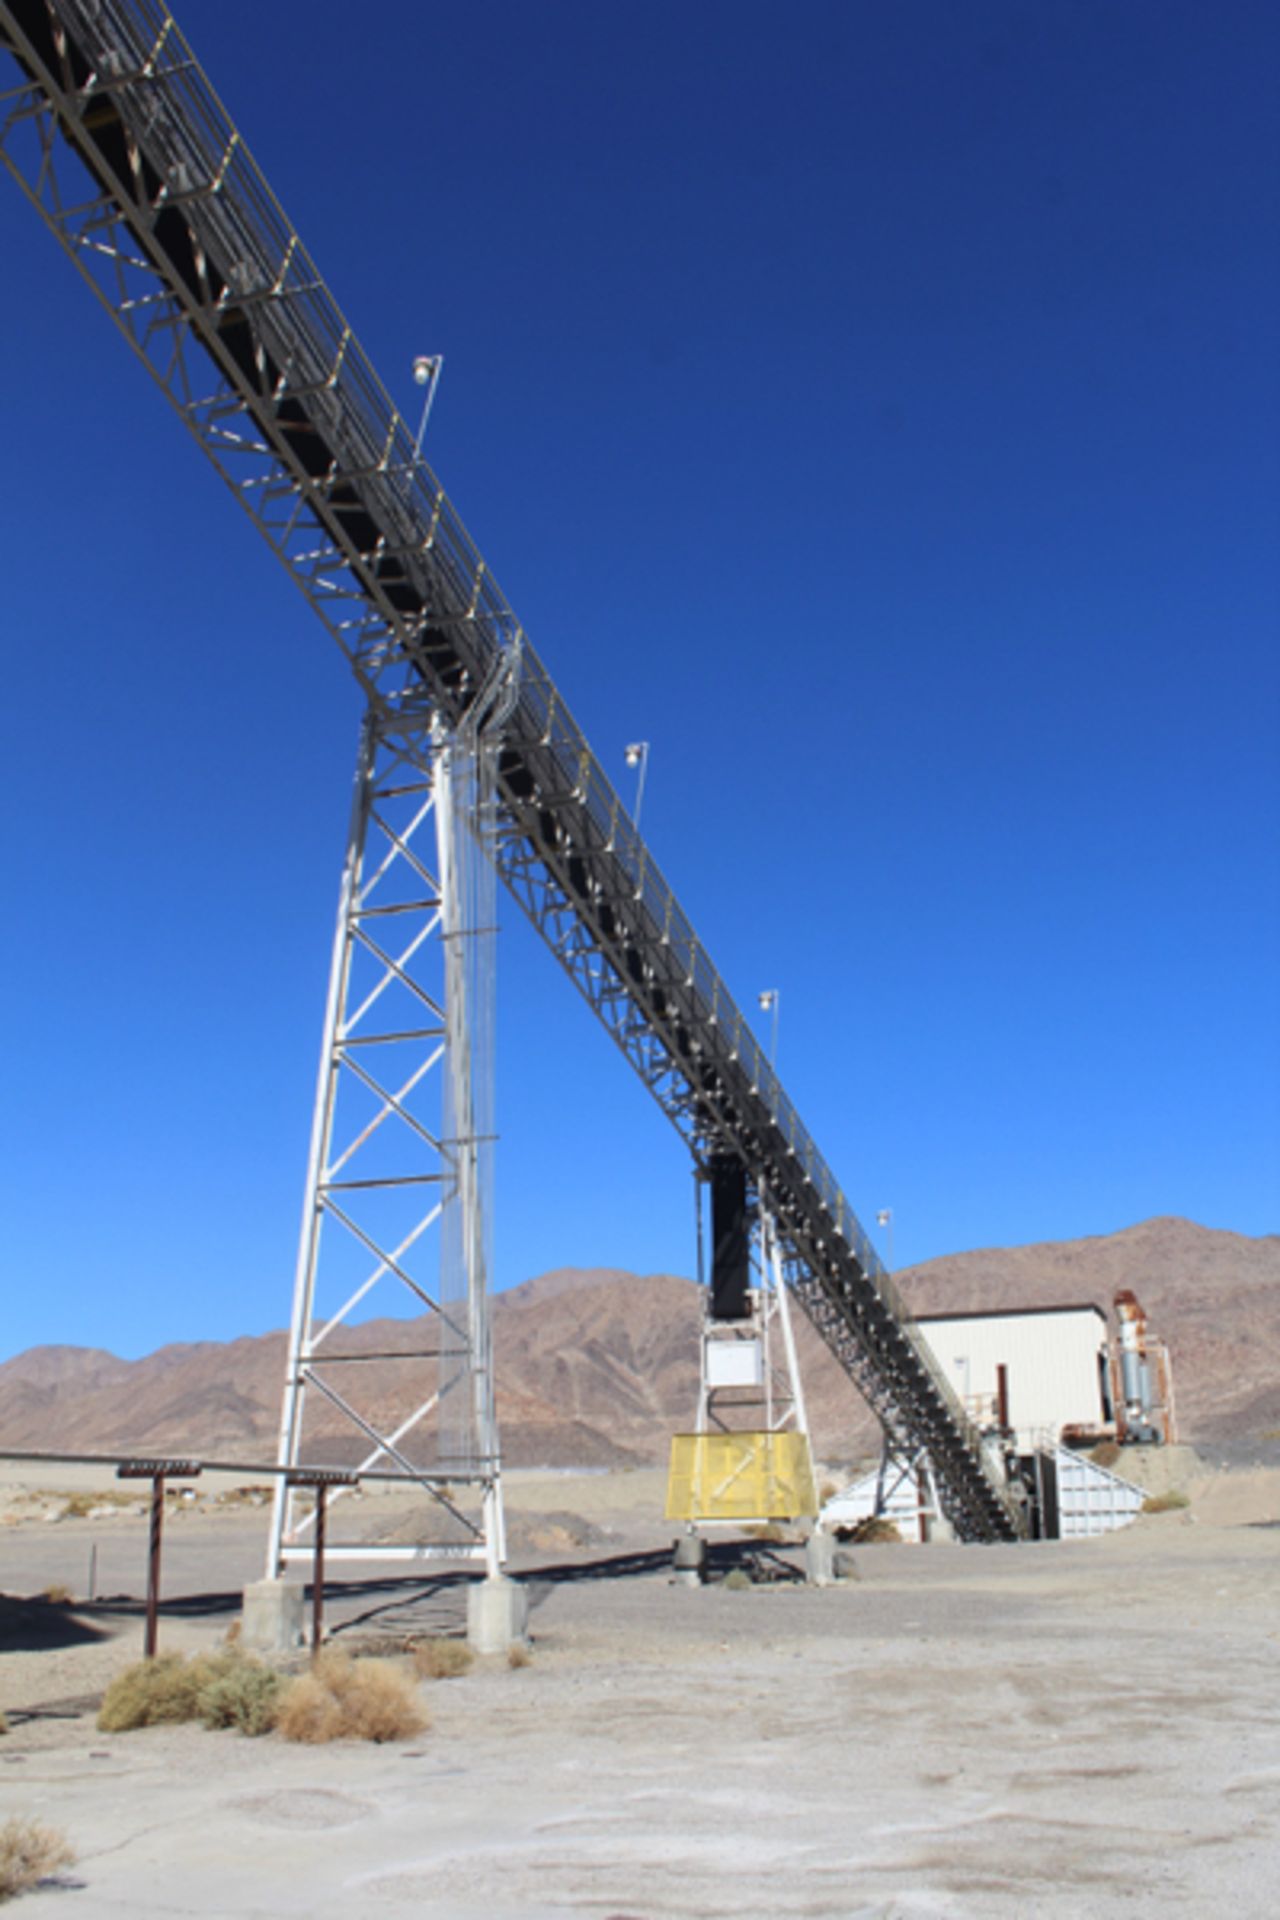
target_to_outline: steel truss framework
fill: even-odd
[[[329,985],[290,1332],[278,1461],[291,1470],[358,1446],[357,1471],[396,1467],[428,1494],[427,1523],[409,1543],[331,1543],[328,1558],[478,1559],[494,1574],[505,1558],[488,1295],[493,993],[492,806],[483,772],[490,743],[445,732],[415,676],[383,690],[363,720]],[[277,1480],[267,1571],[310,1557],[315,1507],[304,1508],[289,1481]],[[417,1316],[372,1345],[354,1332],[352,1316],[385,1305],[388,1293]]]
[[[807,1437],[809,1431],[804,1394],[776,1228],[763,1195],[756,1208],[750,1255],[755,1275],[750,1317],[741,1321],[715,1321],[708,1315],[703,1322],[701,1379],[696,1424],[699,1433],[747,1428],[770,1433],[790,1431]],[[761,1384],[751,1389],[716,1387],[709,1348],[745,1339],[759,1342],[762,1364]]]
[[[1016,1538],[1024,1528],[1018,1509],[984,1463],[979,1438],[924,1346],[863,1230],[520,626],[174,24],[158,0],[0,0],[0,38],[15,56],[17,84],[0,96],[0,157],[106,306],[336,640],[370,698],[390,665],[417,679],[448,727],[479,719],[496,658],[522,646],[522,669],[496,772],[503,822],[497,859],[505,881],[698,1159],[732,1149],[771,1196],[784,1279],[899,1445],[928,1448],[945,1510],[963,1539]]]
[[[923,1448],[910,1455],[895,1452],[886,1435],[877,1474],[873,1514],[878,1518],[885,1514],[895,1494],[905,1481],[912,1488],[917,1505],[917,1524],[921,1541],[928,1540],[930,1526],[940,1512],[938,1492],[928,1453]]]

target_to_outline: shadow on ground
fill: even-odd
[[[83,1610],[41,1598],[26,1598],[0,1594],[0,1651],[50,1651],[107,1638],[105,1630],[84,1619]]]
[[[455,1629],[462,1617],[466,1588],[476,1580],[474,1573],[459,1571],[435,1575],[428,1580],[412,1576],[326,1586],[327,1604],[365,1597],[371,1603],[345,1619],[335,1632],[404,1631],[415,1628]],[[616,1554],[587,1560],[577,1559],[513,1568],[512,1577],[527,1588],[530,1611],[535,1613],[557,1587],[586,1582],[616,1582],[669,1577],[672,1569],[672,1549],[666,1548]],[[800,1583],[804,1576],[795,1562],[773,1546],[755,1541],[728,1541],[708,1543],[706,1570],[708,1585],[720,1582],[736,1571],[745,1574],[753,1586]]]
[[[334,1632],[402,1629],[438,1611],[442,1625],[465,1612],[465,1592],[478,1575],[460,1568],[424,1578],[419,1574],[325,1583],[326,1609],[340,1608],[344,1617],[332,1624]],[[145,1600],[121,1593],[70,1607],[43,1600],[0,1595],[0,1650],[44,1651],[107,1638],[117,1622],[144,1616]],[[536,1610],[557,1587],[584,1582],[612,1582],[662,1578],[670,1573],[672,1560],[670,1547],[584,1559],[574,1559],[514,1568],[511,1576],[527,1587],[531,1612]],[[713,1584],[740,1570],[755,1584],[791,1583],[803,1578],[793,1561],[775,1547],[755,1541],[709,1542],[706,1563],[707,1582]],[[239,1615],[243,1598],[241,1589],[196,1592],[161,1600],[160,1619],[192,1621]],[[304,1588],[309,1602],[312,1587]]]

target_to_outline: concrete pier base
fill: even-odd
[[[301,1584],[291,1584],[282,1579],[267,1579],[248,1585],[244,1591],[241,1624],[241,1644],[247,1648],[265,1652],[283,1652],[293,1650],[305,1644],[306,1594]]]
[[[838,1542],[833,1534],[816,1528],[806,1541],[805,1552],[806,1580],[810,1585],[819,1586],[850,1583],[858,1578],[852,1550]]]
[[[821,1529],[814,1529],[805,1544],[805,1573],[808,1584],[821,1587],[835,1583],[835,1553],[836,1543],[833,1535]]]
[[[467,1642],[479,1654],[503,1653],[527,1642],[528,1597],[525,1587],[499,1574],[469,1586],[467,1598]]]
[[[673,1544],[671,1579],[673,1583],[690,1586],[699,1586],[705,1582],[707,1552],[706,1541],[696,1534],[686,1534],[678,1537]]]
[[[820,1526],[816,1526],[804,1544],[804,1577],[811,1586],[835,1586],[835,1535],[824,1533]]]

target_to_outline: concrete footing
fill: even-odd
[[[705,1540],[695,1534],[685,1534],[678,1537],[673,1544],[672,1565],[672,1581],[676,1584],[695,1586],[703,1584],[706,1576],[707,1549]]]
[[[474,1583],[467,1590],[467,1642],[479,1654],[500,1654],[527,1642],[528,1598],[525,1587],[499,1574]]]
[[[847,1583],[857,1579],[853,1552],[838,1542],[833,1534],[816,1528],[806,1541],[805,1554],[806,1578],[809,1584],[819,1586]]]
[[[241,1644],[248,1648],[266,1652],[282,1652],[294,1650],[304,1644],[306,1616],[306,1590],[299,1584],[291,1584],[282,1579],[267,1579],[248,1585],[244,1591],[241,1624]]]
[[[851,1549],[840,1545],[836,1537],[817,1525],[804,1544],[804,1577],[811,1586],[843,1586],[858,1577]]]
[[[816,1528],[810,1535],[805,1546],[805,1570],[807,1583],[818,1587],[834,1584],[836,1578],[834,1564],[836,1543],[833,1535]]]

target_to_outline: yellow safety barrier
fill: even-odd
[[[734,1432],[675,1435],[672,1440],[666,1510],[667,1519],[691,1521],[727,1521],[786,1520],[816,1515],[818,1506],[808,1434],[793,1432]]]

